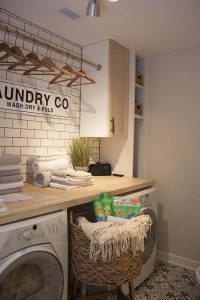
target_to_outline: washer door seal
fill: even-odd
[[[8,257],[0,266],[0,299],[11,300],[41,300],[45,299],[52,300],[58,300],[62,299],[64,284],[64,277],[61,265],[54,252],[43,247],[34,246],[19,251]]]
[[[157,217],[155,213],[152,209],[148,208],[143,208],[141,214],[148,215],[149,215],[152,221],[152,224],[147,233],[147,237],[145,239],[144,243],[144,247],[143,264],[148,260],[152,253],[156,244],[157,238]]]

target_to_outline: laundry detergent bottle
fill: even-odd
[[[101,194],[101,201],[103,205],[104,211],[104,215],[106,219],[106,221],[108,216],[112,216],[114,215],[113,204],[113,199],[109,192],[105,192]]]
[[[101,197],[99,197],[95,198],[92,202],[93,208],[96,218],[97,222],[101,221],[105,221],[106,219],[104,213],[104,209],[103,204],[100,198]]]

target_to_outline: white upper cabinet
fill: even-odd
[[[129,50],[111,40],[107,40],[83,47],[83,58],[102,65],[102,69],[98,71],[90,66],[84,66],[84,70],[88,76],[96,80],[96,84],[83,85],[81,91],[81,109],[80,132],[80,136],[95,137],[127,137],[128,125],[128,104],[129,90],[128,92],[129,84]]]

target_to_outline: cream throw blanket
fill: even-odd
[[[92,223],[88,221],[85,217],[79,217],[78,222],[86,236],[91,240],[90,245],[90,259],[94,261],[101,259],[105,262],[106,261],[111,261],[123,254],[130,252],[134,253],[138,251],[144,252],[144,240],[146,236],[148,230],[152,223],[151,218],[147,215],[140,215],[140,216],[133,218],[122,224],[109,222],[102,222]]]

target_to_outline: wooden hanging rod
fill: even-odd
[[[0,21],[0,30],[8,33],[15,36],[18,36],[24,39],[25,40],[32,42],[51,50],[57,53],[67,56],[67,57],[85,64],[87,64],[95,68],[99,71],[100,71],[102,67],[100,64],[96,64],[87,60],[81,58],[72,54],[68,51],[62,50],[56,47],[44,42],[32,37],[27,35],[23,33],[17,29],[13,29],[8,26],[10,25],[4,25],[2,21]]]

